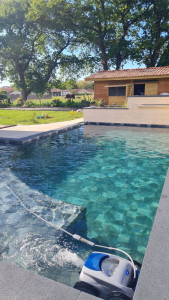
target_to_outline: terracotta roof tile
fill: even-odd
[[[63,90],[60,89],[55,88],[51,89],[51,92],[61,92]]]
[[[1,91],[5,91],[9,94],[13,92],[14,90],[12,87],[8,86],[4,86],[0,88]]]
[[[104,71],[100,71],[94,74],[87,77],[86,80],[92,80],[94,81],[96,79],[112,79],[123,78],[148,77],[163,76],[168,75],[169,77],[169,66],[164,66],[166,67],[153,67],[147,68],[133,69],[115,70]]]

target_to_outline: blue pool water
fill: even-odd
[[[0,168],[8,170],[29,187],[53,198],[69,203],[86,207],[86,226],[77,229],[81,233],[98,244],[120,248],[126,251],[136,260],[142,262],[162,189],[169,164],[169,130],[122,128],[95,126],[86,126],[52,137],[43,139],[24,146],[0,146]],[[45,227],[43,237],[39,228],[39,222],[25,234],[23,229],[21,237],[16,234],[9,246],[10,234],[13,229],[9,228],[10,218],[4,228],[7,239],[0,231],[4,245],[0,251],[1,259],[14,262],[50,278],[72,285],[77,279],[79,270],[90,249],[63,236],[56,243],[54,230]],[[33,217],[25,215],[27,223],[36,222]],[[6,210],[10,216],[10,208],[7,204]],[[8,183],[8,177],[3,180]],[[21,212],[23,219],[25,212]],[[52,252],[49,250],[53,247]]]

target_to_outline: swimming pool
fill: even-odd
[[[135,260],[142,261],[146,248],[160,196],[169,164],[169,130],[97,126],[86,126],[53,137],[45,138],[24,146],[0,146],[0,163],[1,173],[6,172],[0,183],[8,184],[8,172],[13,174],[14,179],[24,183],[31,189],[37,190],[52,198],[76,205],[86,207],[85,225],[77,231],[100,244],[121,248],[129,253]],[[1,241],[0,255],[1,259],[11,262],[50,278],[71,285],[78,279],[78,272],[90,250],[89,246],[84,246],[64,235],[57,237],[58,233],[30,215],[24,212],[15,199],[11,199],[3,187],[1,194],[0,212],[1,216],[0,237]],[[30,196],[30,206],[32,200]]]

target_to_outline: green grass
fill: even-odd
[[[16,125],[20,124],[24,125],[43,124],[56,122],[67,121],[74,119],[81,118],[83,117],[83,113],[78,112],[66,111],[65,112],[61,111],[25,111],[5,110],[0,110],[0,125]],[[37,119],[37,116],[41,116],[44,115],[45,117],[41,119]]]

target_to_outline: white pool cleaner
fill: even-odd
[[[98,296],[104,299],[109,300],[118,299],[127,300],[131,300],[133,297],[135,289],[141,266],[139,263],[135,263],[136,273],[136,278],[134,278],[134,274],[133,267],[132,263],[128,260],[118,256],[106,253],[98,252],[92,252],[87,259],[83,267],[79,277],[80,281],[76,283],[74,287],[77,289],[93,295]]]
[[[76,283],[74,287],[77,289],[85,292],[102,298],[108,300],[132,300],[137,282],[141,267],[140,263],[133,261],[130,255],[121,249],[109,247],[98,245],[76,234],[72,234],[66,230],[59,226],[51,223],[46,220],[37,214],[33,211],[26,207],[22,201],[8,185],[7,188],[15,197],[20,203],[25,210],[38,218],[42,221],[58,230],[58,229],[64,232],[69,235],[73,238],[94,247],[118,251],[126,255],[129,259],[125,259],[119,256],[114,255],[102,252],[92,252],[87,259],[83,267],[79,277],[80,281]]]

